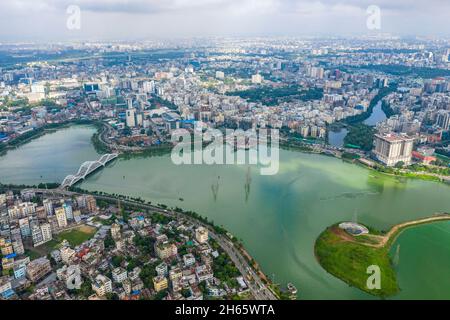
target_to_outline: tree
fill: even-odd
[[[187,298],[191,296],[191,293],[189,289],[183,288],[181,291],[182,296],[185,298]]]
[[[405,164],[403,161],[400,161],[395,164],[395,168],[403,168]]]
[[[112,265],[115,267],[119,267],[124,260],[123,256],[113,256],[111,260]]]
[[[82,284],[78,292],[81,296],[86,298],[93,294],[94,292],[92,289],[92,284],[90,280],[91,279],[86,278]]]
[[[105,238],[104,243],[105,249],[109,249],[115,246],[115,243],[111,235],[107,235]]]

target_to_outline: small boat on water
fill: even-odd
[[[291,283],[288,283],[287,286],[287,288],[291,294],[295,295],[298,292],[296,287]]]

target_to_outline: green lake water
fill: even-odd
[[[195,211],[213,220],[217,224],[222,225],[243,241],[248,250],[260,264],[265,273],[283,285],[291,281],[299,289],[299,298],[310,299],[371,299],[371,296],[349,286],[325,272],[316,261],[313,252],[314,240],[327,227],[337,222],[354,219],[378,229],[387,229],[396,223],[430,215],[436,212],[450,212],[450,186],[438,183],[389,177],[377,174],[364,168],[329,157],[282,150],[280,154],[280,169],[278,174],[273,176],[260,176],[258,166],[251,166],[248,178],[248,166],[226,165],[222,166],[194,165],[173,165],[169,156],[141,157],[136,156],[129,159],[118,159],[104,169],[93,174],[80,184],[81,188],[141,197],[153,202]],[[98,159],[98,155],[90,143],[90,138],[96,129],[90,127],[76,126],[41,137],[8,153],[0,159],[0,182],[35,184],[42,182],[62,181],[65,176],[76,172],[83,161]],[[450,299],[450,238],[450,223],[437,223],[407,230],[399,236],[395,245],[400,244],[398,271],[401,293],[394,298],[430,299],[435,298]],[[250,182],[249,193],[245,185]],[[446,281],[436,280],[441,277]]]

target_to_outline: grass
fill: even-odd
[[[57,235],[56,239],[57,237],[58,242],[65,240],[69,242],[71,246],[77,246],[90,239],[95,234],[96,230],[95,228],[84,225],[70,230],[64,231]]]
[[[57,248],[63,240],[67,240],[72,247],[77,246],[89,239],[95,234],[96,228],[85,225],[83,225],[70,230],[64,231],[57,235],[51,240],[37,247],[30,247],[25,250],[25,255],[29,257],[33,260],[46,255]]]
[[[390,296],[395,295],[399,290],[396,275],[389,254],[389,246],[385,246],[380,248],[371,247],[358,242],[344,239],[337,234],[342,231],[335,225],[327,229],[320,235],[315,244],[315,253],[318,260],[321,265],[326,271],[350,285],[358,288],[372,295],[384,298]],[[367,288],[367,279],[371,275],[367,273],[367,268],[372,265],[378,265],[381,271],[381,289],[371,289]],[[347,237],[354,238],[348,234]]]

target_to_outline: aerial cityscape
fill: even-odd
[[[303,1],[194,1],[90,1],[63,2],[18,0],[2,5],[0,42],[0,300],[273,300],[450,300],[450,34],[444,33],[446,17],[437,8],[439,1],[431,1],[428,8],[435,19],[421,16],[422,5],[412,6],[407,14],[422,21],[422,30],[401,28],[402,18],[386,1],[363,4]],[[304,14],[329,21],[317,30],[288,19],[293,13]],[[103,26],[114,16],[123,17],[123,29]],[[258,23],[273,10],[273,30]],[[193,20],[181,16],[176,30],[164,21],[178,18],[182,11]],[[333,21],[338,13],[347,18],[333,31]],[[40,15],[24,22],[21,9]],[[303,31],[298,34],[288,31],[290,23]],[[211,21],[222,9],[227,18]],[[155,21],[142,22],[143,16],[155,16]],[[400,1],[399,6],[410,5],[415,1]],[[273,313],[270,303],[263,313]]]

